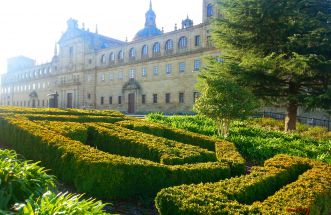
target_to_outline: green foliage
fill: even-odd
[[[39,196],[49,189],[54,188],[54,177],[46,174],[46,170],[38,165],[38,163],[33,163],[29,161],[24,161],[18,158],[14,151],[6,150],[0,150],[0,210],[8,210],[14,203],[18,203],[23,202],[31,196]]]
[[[215,183],[210,183],[194,185],[184,185],[162,189],[157,195],[155,200],[158,211],[162,214],[270,214],[268,213],[281,214],[288,213],[290,209],[296,210],[303,209],[309,210],[315,214],[326,214],[330,211],[331,207],[329,203],[331,200],[331,168],[329,165],[303,158],[287,156],[288,155],[278,155],[273,158],[265,162],[264,167],[256,167],[252,168],[251,173],[240,177],[235,177]]]
[[[244,122],[233,122],[230,128],[231,134],[227,138],[227,140],[234,143],[238,150],[248,161],[261,163],[277,154],[281,153],[312,158],[326,162],[331,163],[331,142],[324,130],[322,134],[317,132],[314,127],[307,128],[307,126],[299,124],[298,129],[299,127],[299,132],[285,133],[281,131],[263,129],[265,126],[262,119],[260,127],[256,125],[260,123],[255,119],[250,119]],[[211,135],[215,134],[216,130],[215,124],[208,119],[199,116],[176,116],[172,117],[165,117],[159,122],[168,125],[207,135]],[[273,125],[279,122],[272,120],[267,120],[267,124]],[[148,120],[157,121],[152,114],[147,117]],[[324,136],[320,140],[316,140],[320,136]],[[314,134],[314,136],[308,136],[308,134]],[[299,133],[301,130],[304,133]]]
[[[116,154],[106,153],[96,148],[85,145],[80,142],[66,137],[75,134],[86,132],[77,125],[77,133],[74,126],[72,130],[60,124],[64,122],[52,122],[41,124],[40,121],[32,121],[28,119],[28,115],[20,114],[12,114],[8,112],[4,114],[0,114],[0,129],[2,134],[0,140],[5,142],[17,151],[30,159],[39,160],[65,183],[74,185],[78,192],[84,192],[96,197],[105,198],[116,198],[120,199],[138,196],[149,196],[154,195],[162,188],[182,184],[186,184],[217,181],[221,179],[230,177],[233,174],[241,174],[236,171],[232,173],[231,166],[232,160],[221,162],[220,161],[177,165],[167,165],[138,158],[130,157],[126,157]],[[133,142],[133,138],[142,141],[141,136],[147,137],[146,134],[130,130],[126,130],[129,137],[122,137]],[[111,129],[103,128],[106,135],[118,132],[126,129],[113,125],[112,128],[118,128],[111,132]],[[215,152],[210,152],[202,148],[196,148],[201,152],[206,151],[208,155],[216,156]],[[51,129],[52,126],[57,126],[56,130]],[[186,148],[195,148],[187,144]],[[129,136],[135,132],[136,136]],[[205,143],[209,142],[207,136]],[[67,125],[75,125],[72,122]],[[63,133],[62,129],[68,129]],[[35,114],[30,113],[31,117]],[[161,143],[165,140],[160,139]],[[48,117],[42,117],[46,120]],[[218,156],[223,153],[218,153]]]
[[[238,151],[234,144],[226,141],[222,141],[204,135],[200,135],[195,133],[186,131],[181,129],[176,129],[163,126],[157,123],[152,123],[144,121],[137,120],[135,121],[122,121],[115,123],[117,124],[133,130],[139,131],[163,137],[184,143],[186,144],[198,146],[202,148],[205,148],[216,153],[216,157],[218,161],[225,162],[231,166],[231,171],[232,175],[242,174],[245,170],[245,161]],[[168,118],[160,114],[156,114],[156,119],[155,119],[153,114],[149,114],[147,117],[152,120],[153,119],[158,120],[161,119],[167,120]],[[185,117],[175,116],[170,118],[177,122],[182,122],[181,118],[186,119]],[[188,119],[194,119],[198,117],[188,117]],[[202,119],[197,119],[200,121]]]
[[[47,215],[58,214],[75,215],[79,215],[83,214],[88,215],[104,215],[109,213],[104,212],[103,209],[106,205],[101,202],[102,201],[97,201],[93,199],[82,199],[83,195],[77,195],[65,193],[61,193],[57,194],[51,192],[47,192],[37,199],[29,199],[25,205],[25,206],[20,209],[17,214],[20,215]]]
[[[193,109],[200,114],[210,118],[214,120],[218,128],[218,134],[225,137],[229,135],[229,125],[232,120],[237,119],[243,119],[249,116],[258,106],[253,95],[247,90],[241,87],[233,80],[225,75],[222,70],[230,69],[232,68],[225,63],[221,63],[211,58],[208,62],[207,67],[203,69],[199,77],[199,84],[197,85],[201,95],[196,102]]]
[[[315,126],[311,126],[299,123],[298,123],[297,127],[297,131],[293,131],[292,134],[297,134],[304,138],[311,138],[315,140],[326,141],[331,139],[331,131],[328,131],[327,128],[323,127]],[[251,126],[256,126],[256,127],[271,131],[280,131],[284,130],[284,126],[283,121],[270,118],[254,118],[249,120],[250,127]]]
[[[295,0],[291,1],[247,0],[219,0],[219,7],[223,17],[214,22],[212,38],[215,44],[222,52],[222,57],[232,69],[222,69],[222,72],[242,86],[248,87],[255,95],[269,103],[287,106],[289,121],[293,123],[289,129],[295,129],[295,119],[298,105],[307,108],[317,107],[328,109],[331,105],[331,92],[330,87],[331,75],[330,71],[331,61],[330,45],[331,37],[330,12],[331,2],[327,0]]]
[[[159,137],[127,129],[116,125],[99,123],[98,125],[91,123],[89,130],[89,139],[88,143],[92,146],[94,146],[101,150],[111,153],[126,156],[141,158],[164,164],[172,165],[176,164],[193,163],[216,161],[215,153],[209,151],[198,147],[189,145]]]

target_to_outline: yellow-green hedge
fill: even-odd
[[[0,107],[0,113],[9,113],[30,114],[37,114],[58,115],[85,115],[92,116],[92,115],[96,116],[100,116],[117,117],[125,118],[125,115],[117,111],[109,110],[92,110],[72,109],[68,109],[48,108],[29,108],[23,107],[25,108],[19,107],[11,107],[5,106],[7,107]]]
[[[52,115],[44,114],[21,114],[21,116],[25,116],[26,117],[30,120],[36,120],[40,121],[41,120],[54,121],[73,122],[78,122],[82,123],[89,122],[101,122],[112,123],[117,122],[123,120],[123,118],[121,117],[104,116],[94,115],[88,116],[90,115],[60,115],[50,114]]]
[[[215,183],[211,183],[195,185],[183,185],[164,189],[159,192],[155,200],[157,208],[162,215],[167,214],[274,214],[329,214],[331,207],[331,169],[330,165],[311,160],[304,158],[295,157],[284,155],[278,155],[273,158],[266,161],[264,167],[254,167],[249,175],[228,179]]]
[[[128,129],[108,123],[89,123],[88,144],[104,151],[125,156],[129,156],[147,159],[152,161],[170,165],[190,163],[209,162],[216,161],[215,153],[195,146],[189,145],[144,133]]]
[[[245,161],[243,157],[242,157],[233,143],[227,141],[214,139],[214,138],[199,134],[179,129],[170,128],[166,126],[157,123],[142,121],[144,120],[125,120],[114,123],[117,125],[133,130],[138,131],[157,136],[162,137],[176,141],[191,145],[197,146],[201,148],[207,149],[215,152],[218,160],[222,162],[226,162],[231,165],[231,170],[233,175],[239,175],[245,172]]]
[[[0,140],[5,142],[29,159],[42,161],[42,165],[52,170],[54,174],[67,183],[74,185],[79,192],[85,192],[91,195],[102,198],[129,198],[135,196],[150,195],[154,195],[162,188],[177,185],[184,183],[188,184],[195,183],[214,181],[230,177],[231,173],[229,165],[221,162],[212,162],[169,166],[150,161],[137,158],[127,157],[106,153],[77,141],[68,138],[42,125],[22,117],[5,116],[0,115]]]

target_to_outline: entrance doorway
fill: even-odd
[[[129,95],[128,93],[128,113],[133,113],[135,112],[134,107],[135,109],[135,95],[134,93],[130,93]]]
[[[71,93],[67,93],[67,108],[73,108],[73,94]]]

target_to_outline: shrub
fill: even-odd
[[[195,163],[211,161],[216,161],[215,153],[200,148],[195,146],[187,145],[182,143],[151,135],[131,130],[121,127],[115,125],[102,123],[96,124],[90,123],[89,126],[88,144],[104,151],[125,156],[129,156],[141,158],[170,165],[189,163]]]
[[[36,199],[29,199],[25,205],[18,211],[17,215],[26,215],[31,214],[35,215],[52,214],[68,214],[72,215],[77,214],[89,214],[104,215],[109,213],[104,212],[103,209],[106,206],[101,201],[97,201],[93,199],[83,199],[81,195],[77,195],[66,193],[62,193],[56,194],[51,192],[47,192],[41,197],[35,200]]]
[[[14,151],[8,150],[0,150],[0,210],[8,210],[14,203],[23,202],[31,196],[38,196],[42,194],[49,189],[54,188],[54,177],[46,174],[46,170],[38,165],[38,163],[33,163],[29,161],[24,161],[19,159]]]
[[[230,177],[230,168],[228,164],[220,162],[214,162],[169,166],[145,160],[106,153],[91,147],[85,145],[80,142],[72,140],[62,135],[55,131],[49,130],[43,126],[25,118],[8,116],[0,116],[0,129],[3,133],[0,138],[2,141],[6,141],[9,145],[30,159],[40,160],[60,178],[66,183],[74,185],[78,192],[85,192],[91,195],[102,198],[127,198],[144,195],[153,195],[162,188],[170,186],[178,185],[182,183],[197,183],[211,181],[215,181],[225,178]]]
[[[273,158],[265,162],[264,167],[254,167],[249,175],[228,179],[215,183],[211,183],[195,185],[184,185],[162,189],[157,195],[155,200],[157,208],[161,214],[262,214],[266,213],[281,214],[288,213],[294,210],[306,209],[317,214],[327,214],[331,209],[331,174],[331,168],[329,165],[303,158],[287,156],[288,155],[278,155]]]
[[[219,140],[203,135],[198,134],[180,129],[176,129],[167,127],[157,123],[153,123],[139,120],[134,121],[130,121],[124,120],[125,121],[116,122],[115,124],[119,125],[132,130],[139,131],[157,136],[162,137],[187,144],[197,146],[216,152],[216,156],[218,160],[222,162],[226,162],[230,164],[233,175],[240,174],[245,171],[245,161],[236,148],[233,143],[225,141]]]

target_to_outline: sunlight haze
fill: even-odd
[[[91,32],[95,32],[97,24],[99,34],[125,41],[127,37],[130,42],[137,31],[143,28],[145,20],[145,13],[149,7],[149,0],[96,0],[92,1],[80,0],[72,0],[68,1],[60,0],[10,0],[10,1],[0,1],[0,24],[1,28],[0,53],[0,74],[6,73],[7,59],[16,56],[23,55],[36,60],[37,64],[39,64],[51,61],[54,51],[54,47],[67,27],[66,22],[69,18],[77,19],[81,29],[84,22],[85,29],[90,29]],[[156,23],[159,30],[163,27],[165,32],[174,31],[175,22],[180,27],[182,20],[188,16],[194,21],[194,25],[198,24],[202,22],[202,0],[152,0],[153,9],[156,14]]]

